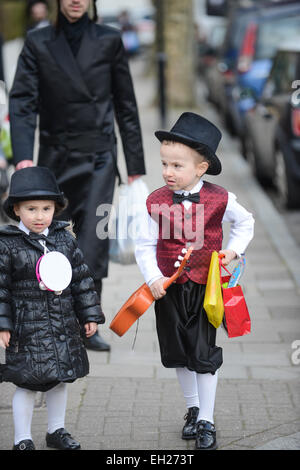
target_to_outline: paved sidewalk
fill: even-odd
[[[239,154],[237,144],[225,132],[219,152],[225,168],[220,176],[206,178],[237,194],[239,202],[252,211],[256,220],[255,237],[247,252],[247,269],[242,281],[252,321],[252,334],[241,338],[228,339],[221,328],[218,332],[217,344],[223,347],[224,364],[220,370],[216,401],[215,416],[220,450],[283,449],[300,449],[300,405],[299,401],[300,365],[295,364],[300,361],[300,298],[299,251],[282,218],[252,176],[247,165]],[[181,436],[185,404],[173,369],[166,369],[161,365],[155,329],[153,306],[140,319],[134,351],[132,347],[136,331],[135,324],[121,339],[109,329],[110,321],[132,292],[144,282],[136,264],[128,267],[111,264],[108,278],[104,282],[103,306],[107,321],[100,333],[113,346],[110,353],[90,352],[91,374],[69,386],[69,397],[66,426],[74,436],[80,440],[83,449],[107,450],[116,449],[152,449],[193,450],[194,441],[182,441]],[[143,62],[132,62],[132,67],[140,109],[148,172],[145,179],[150,191],[164,184],[160,175],[159,144],[152,134],[160,127],[157,112],[152,106],[154,92],[152,79],[147,76]],[[11,449],[13,430],[11,411],[11,399],[14,388],[11,384],[0,384],[0,449]],[[44,439],[47,423],[47,414],[42,395],[38,393],[33,421],[33,438],[38,449],[46,449]],[[215,112],[203,99],[203,90],[199,86],[199,104],[195,110],[221,125]],[[170,113],[170,126],[174,123],[181,110]],[[122,175],[126,174],[120,152],[119,162]],[[229,233],[225,228],[225,238]]]

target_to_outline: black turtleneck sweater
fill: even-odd
[[[59,11],[59,26],[63,31],[74,55],[76,57],[79,50],[83,34],[90,21],[87,12],[77,21],[71,24],[64,15]]]

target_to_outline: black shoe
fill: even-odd
[[[97,331],[94,335],[89,338],[84,337],[83,339],[85,347],[90,350],[101,351],[110,351],[110,345],[105,342],[101,337]]]
[[[77,450],[81,448],[80,444],[74,440],[70,434],[63,428],[58,428],[55,432],[50,434],[48,432],[46,435],[46,442],[47,446],[53,448],[61,450]]]
[[[12,450],[35,450],[35,447],[33,441],[29,439],[25,440],[23,440],[13,446]]]
[[[182,430],[182,439],[188,440],[190,439],[194,439],[196,438],[197,430],[197,419],[199,411],[199,407],[192,407],[188,409],[188,413],[184,416],[185,421],[186,419],[186,423],[184,426]]]
[[[197,435],[195,445],[195,449],[198,450],[217,450],[216,433],[215,427],[211,422],[203,420],[200,420],[197,424]]]

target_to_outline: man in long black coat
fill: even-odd
[[[58,17],[56,26],[50,26],[28,33],[18,63],[16,74],[10,96],[10,117],[13,152],[16,170],[33,164],[34,139],[38,114],[40,143],[38,165],[48,167],[54,171],[60,186],[69,201],[69,212],[63,216],[67,219],[72,219],[79,244],[101,295],[102,279],[108,275],[108,237],[99,240],[96,233],[97,226],[101,219],[97,213],[97,208],[102,204],[111,204],[115,185],[115,179],[118,174],[116,155],[116,140],[114,128],[114,117],[118,124],[125,156],[129,183],[139,176],[145,174],[142,140],[135,94],[126,56],[120,33],[109,26],[97,24],[88,17],[89,0],[58,0]],[[109,347],[98,334],[89,340],[87,347],[106,351]],[[102,211],[98,208],[98,214],[107,217]],[[96,8],[94,3],[94,11],[96,19]]]

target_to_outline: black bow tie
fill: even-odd
[[[41,239],[46,241],[47,239],[47,237],[43,234],[41,234],[33,232],[29,232],[29,235],[30,239],[35,240],[41,240]]]
[[[175,204],[179,204],[186,200],[197,203],[199,203],[200,199],[199,193],[192,193],[194,194],[189,193],[188,195],[173,193],[173,203]]]

